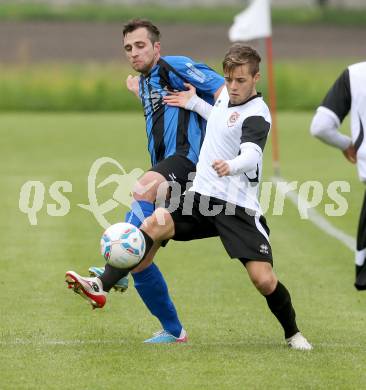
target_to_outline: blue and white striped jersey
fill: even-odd
[[[197,90],[197,95],[209,103],[214,104],[214,94],[224,83],[224,79],[205,64],[197,63],[188,57],[180,56],[162,56],[148,75],[140,77],[139,92],[144,111],[148,144],[148,150],[151,156],[152,166],[173,154],[183,155],[195,164],[197,163],[200,149],[205,133],[206,121],[194,112],[180,108],[169,106],[164,103],[163,98],[170,91],[176,90],[180,91],[185,90],[184,82],[194,85]]]

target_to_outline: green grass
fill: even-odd
[[[50,111],[120,111],[141,110],[140,103],[125,87],[124,81],[131,70],[127,65],[122,66],[116,63],[102,64],[56,64],[21,65],[0,65],[0,111]],[[278,106],[278,110],[313,110],[322,101],[325,94],[336,78],[350,64],[358,60],[348,58],[334,61],[276,61],[275,72],[276,87]],[[267,89],[265,63],[262,69],[263,80],[258,87],[266,97]],[[216,61],[210,60],[209,64],[221,74],[221,65]]]
[[[364,365],[365,313],[365,297],[353,289],[353,255],[348,249],[316,228],[308,221],[301,221],[295,207],[286,201],[284,215],[275,217],[268,213],[276,272],[292,293],[300,327],[316,348],[310,353],[297,353],[286,349],[280,328],[266,307],[265,300],[254,290],[240,264],[228,259],[219,241],[215,239],[185,243],[171,243],[158,254],[157,261],[167,280],[182,321],[189,332],[190,344],[153,347],[140,342],[159,328],[157,321],[148,314],[132,286],[123,297],[113,292],[105,309],[93,311],[78,297],[69,292],[63,282],[64,272],[70,268],[84,273],[89,265],[103,263],[97,251],[102,230],[91,214],[77,207],[77,203],[87,203],[87,176],[92,162],[103,155],[115,158],[129,171],[135,167],[149,168],[142,114],[1,114],[1,203],[0,213],[1,277],[2,296],[0,330],[1,389],[60,389],[70,386],[85,389],[110,389],[118,387],[129,389],[247,389],[364,388],[366,384]],[[332,222],[349,234],[355,234],[357,216],[363,195],[363,186],[358,182],[354,169],[336,152],[310,138],[307,131],[312,115],[305,113],[281,113],[279,117],[282,175],[289,180],[319,180],[326,186],[333,179],[349,180],[352,192],[346,195],[350,211],[342,218],[333,218]],[[71,204],[71,212],[63,217],[49,217],[46,212],[46,203],[55,203],[46,192],[43,209],[38,213],[38,226],[30,226],[26,215],[18,211],[19,188],[28,180],[41,180],[47,188],[56,180],[67,180],[73,183],[73,192],[67,195]],[[266,178],[271,177],[270,150],[268,146],[264,172]],[[111,222],[118,221],[123,210],[115,210],[107,215]],[[115,189],[112,185],[103,192],[100,201],[107,200]]]
[[[6,2],[0,5],[0,20],[19,21],[25,20],[72,21],[113,21],[124,22],[137,16],[151,19],[158,23],[205,23],[209,24],[224,23],[231,23],[235,15],[243,10],[245,6],[195,7],[165,7],[153,5],[136,6],[100,5],[93,4],[60,6],[38,3],[18,3]],[[366,13],[359,10],[336,8],[323,9],[316,7],[292,7],[288,8],[272,8],[272,19],[274,24],[302,24],[306,25],[323,24],[351,26],[364,26],[366,22]]]

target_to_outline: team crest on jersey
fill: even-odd
[[[241,115],[237,112],[233,112],[230,116],[227,123],[227,126],[230,127],[234,126],[236,122],[240,116]]]

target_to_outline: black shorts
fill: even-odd
[[[182,187],[182,195],[186,187],[186,183],[193,180],[196,169],[196,166],[189,159],[184,156],[178,155],[174,155],[169,157],[168,157],[155,165],[148,171],[158,172],[159,173],[166,178],[167,181],[171,182],[175,182],[179,183]],[[192,176],[188,174],[193,173]]]
[[[252,260],[269,262],[272,265],[273,264],[271,247],[269,241],[269,229],[263,216],[257,215],[252,211],[236,205],[231,204],[217,198],[205,196],[189,191],[179,199],[171,199],[168,210],[172,210],[171,214],[175,227],[175,234],[172,240],[185,241],[219,236],[227,252],[231,258],[238,258],[243,262]]]

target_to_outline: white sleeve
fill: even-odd
[[[185,109],[192,111],[194,111],[206,120],[207,120],[211,112],[212,108],[212,106],[204,100],[197,96],[198,95],[193,95],[190,99],[185,106]]]
[[[254,143],[250,142],[244,142],[240,146],[241,153],[235,158],[231,160],[226,161],[230,168],[230,175],[236,175],[251,171],[256,170],[262,156],[262,151],[260,147]]]
[[[346,149],[350,146],[352,142],[351,138],[342,134],[338,130],[340,126],[340,121],[336,114],[332,111],[326,107],[320,106],[317,110],[315,115],[313,118],[310,129],[311,134],[317,138],[330,145],[338,148],[342,150]]]

